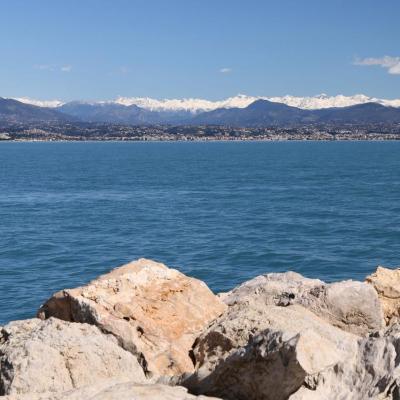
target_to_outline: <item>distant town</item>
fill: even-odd
[[[400,140],[400,124],[349,124],[339,125],[335,124],[315,125],[256,127],[250,127],[242,128],[238,127],[202,125],[197,126],[189,125],[148,125],[138,126],[101,123],[40,122],[32,123],[2,122],[0,126],[0,141],[7,141],[152,141],[183,141],[254,140],[271,141],[304,140]]]

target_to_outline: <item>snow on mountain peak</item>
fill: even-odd
[[[291,106],[303,109],[318,109],[336,107],[344,107],[371,102],[379,103],[385,106],[400,107],[400,99],[386,100],[359,94],[348,96],[341,95],[331,96],[323,93],[315,96],[301,97],[288,95],[284,96],[272,97],[250,96],[242,94],[222,100],[215,101],[197,98],[169,99],[156,99],[148,97],[119,97],[115,100],[111,101],[106,101],[92,102],[88,104],[118,104],[126,106],[135,105],[142,108],[154,111],[175,112],[187,112],[196,113],[214,110],[218,108],[244,108],[257,100],[262,99],[285,104]],[[66,103],[58,100],[37,100],[26,97],[14,99],[22,102],[43,107],[58,107]]]
[[[318,109],[336,107],[344,107],[371,102],[375,102],[387,106],[400,107],[400,99],[390,100],[375,98],[360,94],[349,96],[340,95],[332,96],[323,93],[318,95],[310,97],[299,97],[290,95],[275,97],[257,97],[240,94],[220,101],[213,101],[195,98],[179,99],[163,99],[159,100],[150,98],[131,97],[119,97],[115,102],[119,104],[128,105],[134,104],[140,107],[156,111],[189,111],[195,113],[214,110],[218,108],[244,108],[256,100],[262,99],[285,104],[291,106],[303,109]]]
[[[325,94],[321,94],[313,97],[298,97],[292,96],[274,97],[268,98],[268,100],[285,104],[291,106],[303,109],[319,109],[337,107],[344,107],[371,102],[378,103],[387,106],[400,107],[400,99],[390,100],[374,98],[359,94],[352,96],[337,95],[335,96],[329,96]]]
[[[34,99],[27,97],[22,97],[20,98],[15,98],[13,99],[26,104],[29,104],[41,107],[45,107],[54,108],[58,107],[64,104],[64,102],[57,100],[40,100]]]
[[[227,108],[238,107],[242,108],[246,107],[259,98],[243,95],[237,95],[239,96],[232,97],[219,101],[214,101],[196,98],[170,99],[159,99],[135,97],[118,97],[115,101],[115,103],[128,106],[132,105],[136,105],[140,107],[154,111],[186,111],[195,113],[205,111],[210,111],[219,108]]]

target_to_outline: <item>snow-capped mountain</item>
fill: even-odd
[[[115,101],[115,103],[128,106],[132,105],[136,105],[140,107],[154,111],[185,111],[195,113],[214,110],[220,108],[243,108],[260,98],[256,97],[243,95],[237,95],[237,96],[218,101],[214,101],[196,98],[172,99],[158,99],[134,97],[118,97]]]
[[[400,123],[400,107],[391,107],[371,101],[365,96],[360,96],[356,99],[357,104],[346,106],[351,101],[343,96],[328,100],[328,96],[320,96],[313,98],[295,98],[287,96],[283,98],[272,98],[276,101],[239,96],[219,102],[202,102],[179,100],[171,105],[170,101],[159,101],[150,105],[148,101],[139,105],[114,102],[69,102],[57,107],[41,107],[11,99],[0,99],[0,121],[11,122],[59,122],[102,123],[136,125],[170,124],[175,125],[218,125],[241,126],[267,126],[299,124],[303,125],[312,124],[349,124]],[[282,103],[295,103],[296,107]],[[204,111],[204,107],[213,108]],[[332,104],[337,107],[327,107]]]
[[[220,101],[213,101],[195,98],[183,99],[164,99],[160,100],[149,98],[129,97],[120,97],[115,100],[115,103],[126,105],[136,105],[143,108],[155,111],[188,111],[195,113],[214,110],[221,108],[244,108],[257,100],[267,100],[303,109],[320,109],[336,107],[345,107],[372,102],[387,106],[400,107],[400,99],[391,100],[369,97],[364,95],[344,96],[345,95],[330,96],[323,94],[311,97],[300,97],[288,95],[279,97],[249,96],[240,94]]]
[[[377,103],[385,106],[400,107],[400,99],[389,100],[370,97],[360,94],[352,96],[345,96],[343,95],[329,96],[326,93],[311,97],[298,97],[289,95],[281,97],[275,97],[263,98],[272,101],[303,109],[321,109],[337,107],[346,107],[354,105],[369,103]]]
[[[352,96],[337,95],[335,96],[329,96],[325,94],[309,97],[301,97],[288,95],[279,97],[251,96],[241,94],[222,100],[214,101],[196,98],[172,99],[157,99],[146,97],[118,97],[117,99],[110,101],[86,102],[86,104],[96,105],[97,104],[115,104],[127,106],[135,105],[146,110],[162,112],[189,112],[195,114],[202,112],[211,111],[222,108],[245,108],[257,100],[268,100],[274,102],[282,103],[290,106],[308,110],[329,108],[336,107],[345,107],[373,102],[386,106],[400,107],[400,99],[382,99],[359,94]],[[37,100],[26,97],[14,99],[21,102],[42,107],[49,107],[54,108],[62,106],[66,103],[58,100]]]
[[[18,98],[12,98],[22,103],[33,105],[41,107],[54,108],[62,106],[65,102],[63,102],[59,100],[40,100],[34,99],[27,97],[22,97]]]
[[[196,125],[220,125],[244,127],[245,126],[256,126],[260,127],[297,124],[303,125],[316,124],[353,124],[400,123],[400,108],[389,107],[376,103],[370,102],[363,104],[358,104],[346,107],[336,107],[313,109],[304,109],[287,105],[282,103],[259,99],[245,108],[222,108],[215,110],[194,115],[189,123]]]

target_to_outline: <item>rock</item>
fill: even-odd
[[[366,282],[372,285],[377,292],[383,308],[384,316],[386,323],[390,323],[392,319],[398,319],[400,315],[400,269],[389,269],[378,265],[376,272],[367,277]]]
[[[303,386],[307,380],[332,368],[342,360],[356,354],[358,337],[334,327],[300,305],[291,305],[284,307],[253,302],[251,306],[240,304],[232,305],[226,313],[215,321],[197,340],[193,349],[193,357],[196,361],[195,372],[191,376],[183,378],[182,384],[195,394],[206,394],[234,400],[240,399],[255,400],[283,400]]]
[[[377,295],[370,285],[355,281],[346,281],[328,284],[316,279],[308,279],[294,272],[272,273],[260,276],[246,282],[230,292],[224,294],[220,297],[227,305],[252,303],[256,300],[268,305],[287,306],[293,304],[300,304],[333,325],[346,331],[360,335],[364,335],[384,327],[383,312]]]
[[[74,392],[61,399],[66,400],[79,400],[84,399],[91,395],[90,399],[97,400],[196,400],[194,399],[203,400],[217,400],[219,399],[203,396],[195,396],[187,393],[187,389],[176,385],[175,387],[157,384],[151,385],[140,385],[130,382],[112,385],[100,391],[95,386]],[[89,392],[96,391],[94,395]]]
[[[144,373],[136,358],[130,353],[122,349],[113,335],[105,335],[97,327],[86,324],[71,323],[51,318],[45,321],[38,319],[25,320],[12,322],[1,329],[0,334],[0,395],[13,394],[56,392],[60,392],[95,383],[108,378],[114,378],[134,380],[139,383],[146,382]]]
[[[400,325],[396,325],[384,333],[359,340],[357,352],[353,358],[347,358],[330,369],[312,379],[311,384],[304,385],[288,399],[292,400],[333,400],[342,399],[377,400],[396,400],[400,398],[400,369],[399,365],[400,347]]]
[[[85,399],[96,400],[197,400],[217,400],[219,399],[203,396],[196,396],[188,394],[186,389],[182,387],[173,387],[164,385],[156,384],[151,385],[147,384],[139,384],[131,382],[122,382],[114,380],[105,380],[86,387],[62,393],[31,394],[27,395],[7,396],[0,398],[3,400],[81,400]]]
[[[206,400],[205,395],[231,400],[400,400],[400,325],[398,321],[400,300],[400,270],[389,270],[381,267],[367,279],[367,283],[348,281],[329,284],[291,272],[262,275],[246,282],[230,292],[214,296],[205,284],[152,261],[142,259],[116,269],[80,288],[64,290],[53,295],[38,312],[39,319],[12,322],[0,330],[0,394],[4,400],[170,400]]]
[[[84,322],[96,325],[106,332],[113,334],[118,340],[121,346],[137,356],[148,376],[173,375],[193,371],[193,363],[189,356],[189,352],[195,339],[210,322],[224,312],[226,306],[208,288],[203,282],[186,276],[176,270],[167,268],[165,265],[145,259],[141,259],[118,268],[82,287],[60,291],[45,303],[38,312],[38,317],[45,318],[52,316],[69,321]]]
[[[289,272],[282,274],[270,274],[250,280],[232,291],[219,296],[228,306],[227,311],[210,325],[196,341],[193,347],[192,356],[195,361],[195,373],[182,376],[181,383],[194,393],[218,396],[228,400],[277,400],[346,399],[363,400],[400,399],[400,325],[395,324],[390,330],[385,330],[383,315],[377,295],[372,286],[361,282],[347,281],[330,284],[317,280],[307,279],[298,274]]]

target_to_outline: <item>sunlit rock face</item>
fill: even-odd
[[[144,373],[135,356],[120,347],[115,337],[102,333],[97,327],[86,324],[66,322],[55,318],[51,318],[45,321],[34,319],[11,322],[0,330],[0,395],[11,394],[58,392],[65,391],[96,383],[101,380],[110,378],[134,380],[139,383],[146,381]]]
[[[317,279],[308,279],[294,272],[272,273],[259,276],[242,284],[230,292],[223,294],[222,299],[227,305],[246,304],[250,306],[255,303],[269,305],[286,306],[296,304],[302,305],[331,324],[349,332],[361,335],[365,335],[376,330],[382,329],[385,325],[380,301],[376,292],[370,285],[356,281],[345,281],[329,284]]]
[[[228,306],[227,311],[210,325],[197,339],[193,347],[193,354],[196,364],[194,373],[181,379],[191,392],[218,396],[228,400],[243,399],[252,400],[361,399],[395,399],[398,393],[400,343],[399,324],[386,330],[380,301],[373,287],[361,282],[347,281],[330,284],[317,280],[305,278],[295,273],[290,272],[259,276],[220,296]]]
[[[366,278],[366,282],[372,285],[377,292],[382,305],[383,310],[386,323],[390,323],[393,321],[397,321],[400,315],[400,269],[390,269],[380,266],[379,266],[375,272]]]
[[[98,326],[105,332],[113,334],[123,348],[136,355],[148,376],[173,375],[193,371],[193,364],[189,352],[195,339],[210,322],[224,312],[226,305],[210,291],[204,282],[188,277],[176,270],[168,268],[164,265],[150,260],[141,259],[116,269],[105,275],[101,276],[85,286],[55,293],[37,313],[40,318],[56,317],[69,321],[84,322]]]

